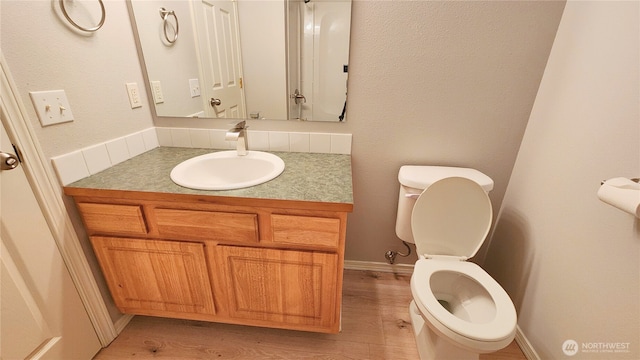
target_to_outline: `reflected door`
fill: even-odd
[[[245,118],[246,114],[242,84],[242,73],[238,26],[237,5],[233,0],[220,1],[204,0],[194,0],[193,5],[198,47],[203,83],[200,88],[204,91],[204,99],[208,117],[231,118]]]
[[[288,50],[290,105],[290,118],[318,121],[343,121],[345,117],[346,103],[347,77],[350,35],[350,11],[351,3],[347,1],[311,1],[307,2],[290,0],[288,4],[288,34]],[[296,88],[304,98],[294,93]]]
[[[302,10],[302,2],[293,0],[287,0],[286,28],[287,36],[288,86],[289,93],[288,102],[288,119],[292,119],[307,120],[302,117],[302,101],[296,101],[295,89],[302,89],[300,69],[301,53],[300,44],[301,46],[301,37],[303,33]]]

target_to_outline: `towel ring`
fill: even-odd
[[[179,26],[177,17],[174,11],[172,10],[166,10],[163,6],[159,11],[161,17],[163,21],[163,28],[164,36],[167,41],[172,44],[177,40],[179,31]],[[174,34],[173,39],[170,39],[167,33],[167,28],[169,24],[168,19],[170,15],[174,17],[175,23],[175,30]]]
[[[64,0],[59,0],[60,7],[64,16],[69,22],[73,26],[82,31],[89,32],[94,32],[101,28],[105,22],[106,14],[105,8],[102,0],[98,0],[99,4],[101,8],[101,19],[97,26],[90,28],[85,28],[79,25],[71,19],[67,12],[64,4]]]

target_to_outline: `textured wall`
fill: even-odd
[[[473,167],[494,178],[495,188],[491,193],[494,210],[499,208],[557,28],[564,4],[560,2],[386,2],[355,1],[354,6],[349,86],[349,126],[353,135],[353,160],[355,199],[355,211],[349,219],[347,259],[384,261],[383,253],[390,248],[403,250],[394,232],[398,191],[397,172],[402,164],[422,164]]]
[[[577,2],[567,4],[504,200],[503,206],[484,266],[508,290],[518,310],[520,326],[542,359],[564,359],[563,342],[574,339],[580,350],[575,359],[640,359],[640,220],[598,200],[597,191],[602,180],[619,176],[638,177],[640,173],[640,4],[636,2]],[[621,352],[605,352],[598,348],[600,343],[619,343]],[[583,352],[583,344],[592,352]]]
[[[125,1],[105,1],[107,16],[103,28],[91,35],[77,31],[61,15],[57,2],[43,0],[31,1],[8,1],[2,0],[0,15],[0,38],[2,49],[42,148],[48,158],[100,142],[142,130],[154,125],[146,100],[146,93]],[[64,89],[76,120],[72,122],[41,128],[27,92]],[[72,12],[76,22],[89,26],[97,24],[100,10],[97,2],[85,2],[87,12]],[[125,86],[126,82],[137,82],[143,99],[144,107],[131,110]],[[70,13],[74,8],[68,5]]]

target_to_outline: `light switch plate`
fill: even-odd
[[[137,83],[126,83],[126,86],[129,99],[130,103],[132,109],[141,107],[142,106],[139,89],[138,88]]]
[[[195,78],[196,79],[189,79],[189,84],[191,97],[197,97],[201,95],[201,93],[199,83],[199,79]]]
[[[61,123],[73,121],[74,119],[69,103],[64,90],[54,90],[52,91],[37,91],[29,93],[37,114],[42,126],[46,126]]]

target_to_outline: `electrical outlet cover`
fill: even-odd
[[[42,126],[46,126],[61,123],[73,121],[74,117],[64,90],[56,90],[52,91],[37,91],[29,93],[37,114]]]

